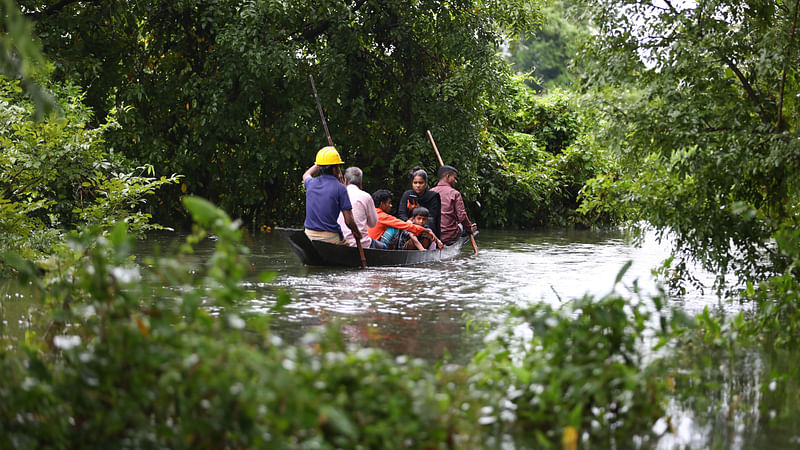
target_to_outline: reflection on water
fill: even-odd
[[[687,448],[766,449],[800,448],[800,381],[795,350],[771,349],[765,351],[739,348],[732,352],[722,351],[713,355],[700,355],[690,351],[684,379],[678,378],[675,395],[667,412],[671,416],[674,433],[666,433],[658,445],[659,449]]]
[[[480,253],[473,256],[468,247],[459,258],[414,267],[353,269],[303,267],[285,243],[273,234],[252,236],[253,263],[258,270],[272,270],[279,273],[271,289],[282,288],[288,290],[294,300],[287,315],[280,316],[279,322],[301,324],[333,319],[343,322],[346,329],[361,328],[353,337],[359,343],[367,342],[394,351],[412,350],[412,356],[439,357],[444,346],[450,354],[471,353],[471,347],[456,349],[465,337],[463,330],[467,321],[492,322],[502,319],[505,307],[540,302],[554,303],[587,294],[601,296],[611,292],[617,272],[631,259],[633,263],[622,282],[630,286],[636,279],[644,291],[657,292],[650,270],[662,263],[669,255],[668,249],[649,236],[640,247],[633,245],[632,238],[619,231],[590,231],[556,230],[552,231],[524,232],[482,231],[479,241]],[[673,300],[690,313],[700,312],[707,305],[718,305],[718,300],[710,292],[690,291],[687,295]],[[254,310],[266,311],[271,304],[272,294],[266,291],[253,305]]]
[[[481,345],[481,334],[465,330],[468,323],[497,323],[504,318],[506,306],[546,302],[554,304],[587,294],[601,296],[615,289],[614,281],[620,269],[629,261],[633,262],[617,290],[624,291],[635,282],[645,292],[659,292],[651,272],[669,256],[668,246],[657,242],[653,235],[646,235],[639,245],[633,245],[633,237],[620,232],[557,230],[530,232],[482,231],[478,243],[481,250],[475,257],[467,247],[460,258],[415,267],[352,269],[314,268],[302,266],[289,248],[274,235],[254,236],[252,240],[253,262],[257,270],[271,270],[279,273],[271,287],[251,283],[258,295],[252,306],[253,310],[267,312],[276,289],[287,289],[294,300],[286,312],[276,316],[276,324],[285,337],[298,336],[314,326],[336,319],[352,343],[378,347],[397,354],[406,354],[433,360],[449,355],[455,362],[466,362]],[[658,448],[757,448],[768,442],[777,448],[800,443],[795,436],[799,419],[797,382],[778,384],[783,391],[794,389],[793,401],[773,394],[768,375],[776,362],[765,364],[759,352],[751,352],[720,367],[717,358],[702,377],[710,384],[702,405],[692,396],[674,402],[670,409],[674,433],[666,433]],[[700,313],[705,308],[735,312],[740,305],[721,302],[709,288],[704,291],[690,288],[684,296],[670,298],[671,305],[690,314]],[[712,286],[714,275],[700,272],[695,274],[706,286]]]

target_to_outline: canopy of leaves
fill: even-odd
[[[41,121],[34,120],[36,105],[24,95],[21,83],[0,76],[0,219],[0,243],[5,250],[13,249],[29,257],[35,257],[41,252],[47,252],[58,236],[58,229],[71,228],[81,224],[108,227],[119,221],[126,222],[136,231],[155,227],[149,223],[150,215],[141,210],[146,198],[162,185],[176,182],[178,177],[151,178],[153,167],[137,167],[120,155],[108,149],[103,137],[108,129],[118,126],[112,115],[105,124],[93,128],[86,123],[92,120],[92,114],[82,102],[80,90],[74,86],[49,85],[60,101],[61,117],[52,115]]]
[[[23,88],[36,105],[36,118],[41,119],[56,109],[57,104],[52,95],[41,87],[35,80],[41,77],[46,70],[46,66],[39,42],[33,35],[31,24],[23,18],[18,7],[13,0],[0,0],[0,16],[3,20],[0,24],[0,74],[8,78],[20,80]]]
[[[543,10],[543,23],[540,29],[533,34],[522,35],[517,39],[511,42],[509,48],[509,59],[517,73],[532,73],[533,77],[527,82],[530,86],[538,91],[550,91],[556,88],[566,89],[572,86],[575,78],[571,67],[572,61],[578,53],[582,41],[589,36],[589,31],[584,22],[571,16],[570,11],[575,8],[572,2],[561,0],[550,2]]]
[[[447,163],[459,167],[465,174],[461,189],[475,192],[481,130],[485,127],[486,104],[508,94],[499,88],[507,72],[497,50],[505,34],[529,31],[540,19],[539,3],[520,0],[400,1],[380,0],[287,2],[226,0],[178,1],[115,0],[106,2],[34,1],[20,2],[57,66],[56,76],[72,79],[87,89],[87,104],[100,114],[122,104],[134,107],[119,117],[122,128],[109,137],[114,146],[136,160],[147,161],[161,170],[186,174],[187,191],[215,200],[235,216],[264,220],[280,213],[287,222],[300,222],[302,199],[297,183],[303,170],[312,163],[315,151],[327,143],[307,77],[314,74],[332,137],[347,165],[359,165],[366,171],[366,190],[383,187],[406,189],[404,174],[417,163],[433,170],[437,163],[424,131],[430,128]],[[165,207],[176,209],[177,189],[165,196]]]
[[[699,259],[707,267],[722,274],[734,267],[744,279],[787,268],[789,257],[771,242],[776,231],[798,227],[798,162],[800,155],[799,65],[800,45],[797,1],[751,2],[715,0],[696,4],[664,2],[615,1],[593,2],[587,10],[597,29],[596,39],[581,58],[586,70],[583,81],[605,116],[605,145],[617,149],[627,171],[620,180],[610,179],[593,194],[621,205],[635,204],[643,217],[665,232],[675,232],[677,248]]]
[[[519,76],[503,87],[514,95],[504,102],[491,105],[487,128],[482,137],[483,154],[478,172],[482,181],[480,195],[482,204],[479,213],[483,223],[490,227],[528,228],[551,225],[564,226],[570,225],[587,226],[608,224],[616,221],[617,215],[592,210],[589,214],[575,212],[580,203],[579,197],[586,182],[609,170],[610,160],[586,133],[585,119],[578,109],[573,96],[558,90],[546,96],[537,96],[525,85],[526,77]]]

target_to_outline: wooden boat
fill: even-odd
[[[357,248],[310,240],[302,229],[284,228],[276,228],[282,238],[286,240],[291,248],[304,264],[312,266],[332,266],[361,267],[361,261]],[[469,236],[463,236],[451,245],[438,249],[425,251],[409,250],[364,249],[367,267],[382,266],[397,266],[427,263],[452,258],[460,254],[462,246],[469,241]]]

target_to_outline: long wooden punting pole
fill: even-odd
[[[445,165],[444,164],[433,137],[430,131],[426,130],[431,143],[433,147],[441,167]],[[469,235],[470,241],[474,251],[474,255],[478,253],[478,248],[475,240],[471,230],[468,231]]]
[[[317,106],[319,112],[329,145],[333,147],[334,145],[328,128],[327,123],[317,92],[313,77],[313,75],[309,74],[309,77],[313,92]],[[360,257],[361,263],[362,268],[366,268],[366,260],[365,255],[360,239],[356,239],[356,242]]]

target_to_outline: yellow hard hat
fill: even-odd
[[[343,163],[337,150],[332,146],[326,146],[319,150],[316,156],[315,164],[321,166],[330,165],[334,165],[343,164]]]

